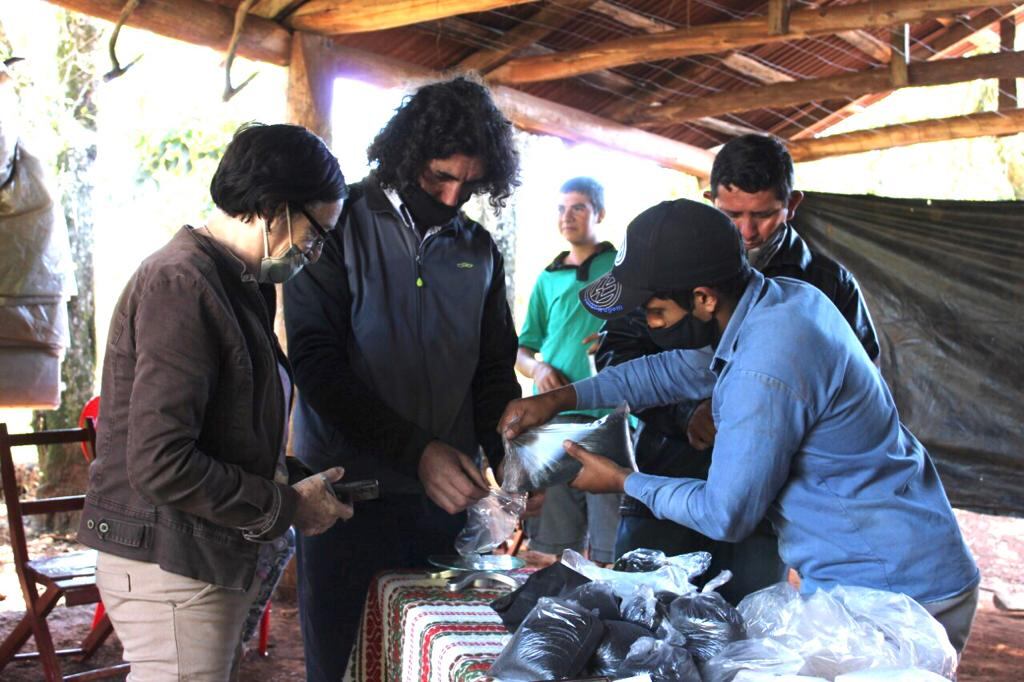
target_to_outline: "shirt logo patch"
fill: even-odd
[[[474,267],[474,264],[469,262],[463,261],[457,263],[457,267],[461,269],[470,269]]]

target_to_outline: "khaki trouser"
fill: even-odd
[[[156,564],[131,560],[100,552],[98,556],[96,582],[107,612],[124,649],[124,660],[132,665],[128,682],[202,681],[219,682],[236,679],[241,652],[241,628],[260,583],[256,579],[248,591],[231,590],[165,571]]]

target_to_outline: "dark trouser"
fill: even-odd
[[[729,543],[712,540],[687,527],[653,517],[648,513],[634,511],[630,506],[641,504],[629,499],[620,521],[615,551],[617,557],[629,551],[639,548],[657,549],[671,555],[702,551],[711,552],[712,564],[705,574],[694,579],[699,587],[724,570],[732,570],[733,578],[717,590],[726,600],[735,605],[746,595],[786,579],[786,568],[779,556],[777,539],[767,521],[763,521],[749,536],[739,543]]]
[[[452,554],[454,539],[464,524],[465,514],[449,515],[422,495],[402,495],[371,502],[357,503],[354,517],[347,522],[339,522],[328,531],[318,536],[300,537],[297,548],[300,621],[305,653],[306,679],[312,682],[338,682],[343,676],[357,632],[368,588],[374,575],[385,569],[427,567],[427,557],[433,554]]]

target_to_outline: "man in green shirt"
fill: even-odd
[[[526,318],[520,332],[516,367],[524,375],[533,379],[536,393],[547,392],[590,376],[593,369],[588,352],[602,321],[589,313],[579,303],[578,292],[611,270],[616,256],[616,249],[609,242],[597,242],[596,229],[605,216],[603,187],[592,178],[578,177],[563,183],[558,211],[559,232],[569,243],[570,249],[558,255],[539,277],[531,295]],[[614,494],[588,494],[561,485],[547,489],[540,518],[528,526],[531,550],[558,555],[567,547],[582,552],[588,549],[591,560],[606,563],[614,561],[613,551],[619,516],[620,495]],[[606,413],[590,411],[564,415],[561,421],[590,422]]]

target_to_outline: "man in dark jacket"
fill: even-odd
[[[489,233],[458,210],[472,195],[486,192],[493,207],[500,208],[517,184],[518,162],[510,125],[484,87],[464,78],[424,86],[406,100],[367,151],[375,171],[350,189],[349,204],[319,263],[294,278],[284,290],[289,349],[300,393],[294,423],[294,453],[305,462],[331,462],[345,467],[347,480],[379,479],[383,492],[381,500],[362,503],[358,522],[339,524],[316,542],[299,542],[298,551],[300,613],[308,680],[339,680],[345,670],[371,577],[381,569],[425,566],[428,555],[453,553],[453,540],[465,522],[465,508],[488,493],[477,456],[481,450],[496,468],[503,453],[495,428],[507,401],[521,396],[514,370],[518,341],[507,301],[503,260]]]
[[[712,168],[710,190],[704,196],[731,218],[739,229],[751,264],[766,276],[796,278],[816,286],[838,307],[872,360],[877,363],[879,348],[876,333],[854,277],[841,264],[812,251],[789,223],[804,195],[793,188],[793,162],[787,150],[776,138],[750,134],[730,141],[719,151]],[[627,495],[624,499],[615,555],[640,547],[655,548],[673,554],[704,550],[713,554],[709,577],[726,568],[734,572],[734,579],[719,591],[734,603],[749,593],[785,578],[785,569],[778,555],[777,541],[769,526],[763,523],[743,541],[733,544],[710,540],[692,529],[653,517],[646,506]],[[644,410],[637,415],[642,420],[636,439],[636,456],[641,472],[665,476],[707,479],[715,433],[709,399]],[[601,368],[665,350],[651,340],[642,308],[625,317],[605,323],[607,334],[597,359]]]

